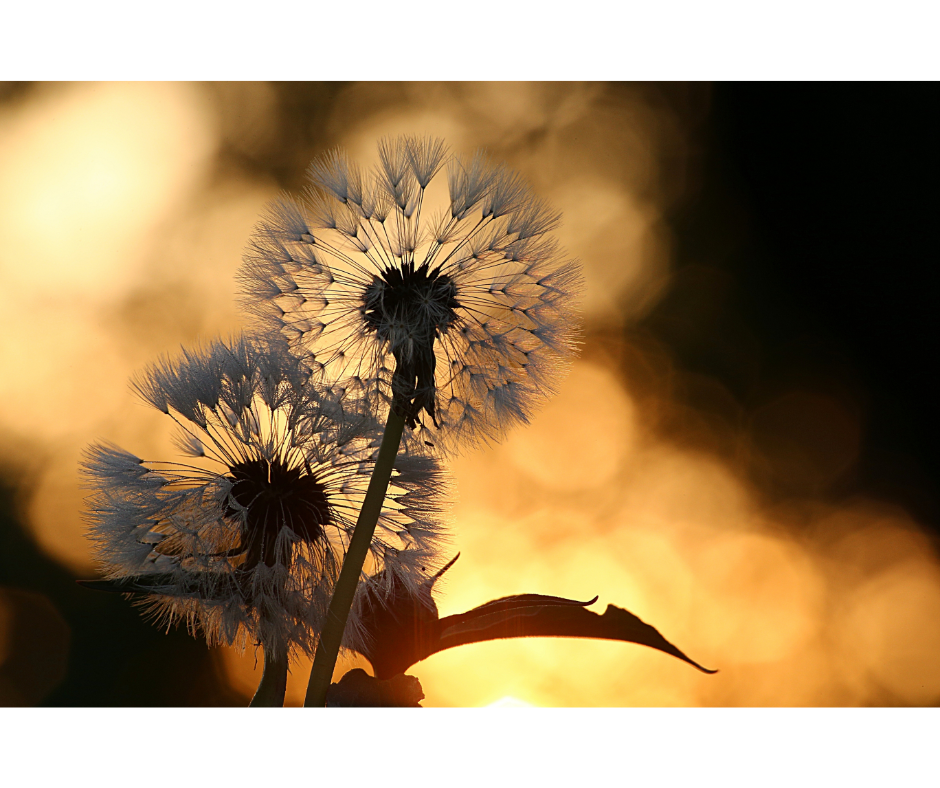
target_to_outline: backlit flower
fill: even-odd
[[[134,385],[145,401],[171,417],[178,427],[177,443],[187,462],[148,462],[112,445],[94,445],[87,451],[83,470],[90,488],[90,535],[107,577],[138,594],[163,623],[185,620],[192,631],[202,630],[210,644],[261,643],[269,654],[286,656],[291,649],[313,650],[370,477],[382,427],[349,398],[316,384],[282,341],[242,338],[151,367]],[[440,470],[432,457],[401,453],[370,548],[368,573],[383,572],[416,589],[427,579],[440,537]],[[350,619],[349,642],[356,644],[357,622]]]
[[[366,394],[372,403],[395,404],[411,428],[433,425],[441,429],[425,436],[447,451],[463,440],[470,443],[494,440],[507,428],[526,418],[552,390],[559,373],[574,351],[579,323],[573,301],[582,283],[579,264],[565,257],[550,234],[560,219],[513,171],[492,164],[480,153],[468,158],[449,157],[441,140],[400,138],[379,142],[379,166],[367,174],[337,150],[312,164],[308,173],[313,185],[304,205],[285,197],[273,205],[254,235],[240,275],[247,307],[290,341],[291,347],[348,389]]]

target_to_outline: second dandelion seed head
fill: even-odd
[[[313,651],[373,467],[382,429],[360,401],[310,379],[309,371],[279,338],[242,337],[230,343],[216,342],[204,350],[185,352],[182,359],[162,362],[137,379],[136,387],[143,399],[172,418],[178,429],[176,442],[188,461],[149,462],[111,445],[94,445],[87,450],[83,470],[90,490],[89,531],[109,582],[137,596],[162,622],[184,621],[205,634],[210,644],[262,644],[271,655]],[[369,549],[369,573],[383,572],[408,587],[420,588],[434,564],[443,533],[441,512],[446,485],[434,458],[406,453],[400,456]],[[353,648],[360,640],[361,628],[354,616],[346,639]]]

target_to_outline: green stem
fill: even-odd
[[[334,592],[314,659],[305,699],[304,706],[324,707],[346,624],[360,576],[383,504],[406,421],[391,407],[382,442],[365,498],[344,561]]]
[[[282,707],[284,703],[288,669],[288,656],[274,657],[265,648],[263,674],[257,690],[249,705],[251,707]]]

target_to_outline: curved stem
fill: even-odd
[[[279,707],[283,706],[286,690],[286,685],[288,669],[288,659],[287,654],[282,657],[273,657],[266,648],[264,654],[264,664],[262,677],[257,690],[248,707]]]
[[[305,699],[304,706],[325,707],[327,695],[346,624],[360,576],[384,501],[405,424],[404,417],[398,414],[393,406],[390,410],[382,442],[363,505],[358,518],[331,601],[327,617],[314,659]]]

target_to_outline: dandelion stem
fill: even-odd
[[[251,707],[279,707],[283,706],[285,696],[288,667],[288,658],[286,654],[282,657],[275,657],[265,648],[263,674],[257,690],[249,705]]]
[[[406,420],[391,407],[383,438],[363,504],[338,579],[314,659],[305,699],[304,706],[323,707],[326,703],[326,698],[346,624],[360,576],[384,501]]]

